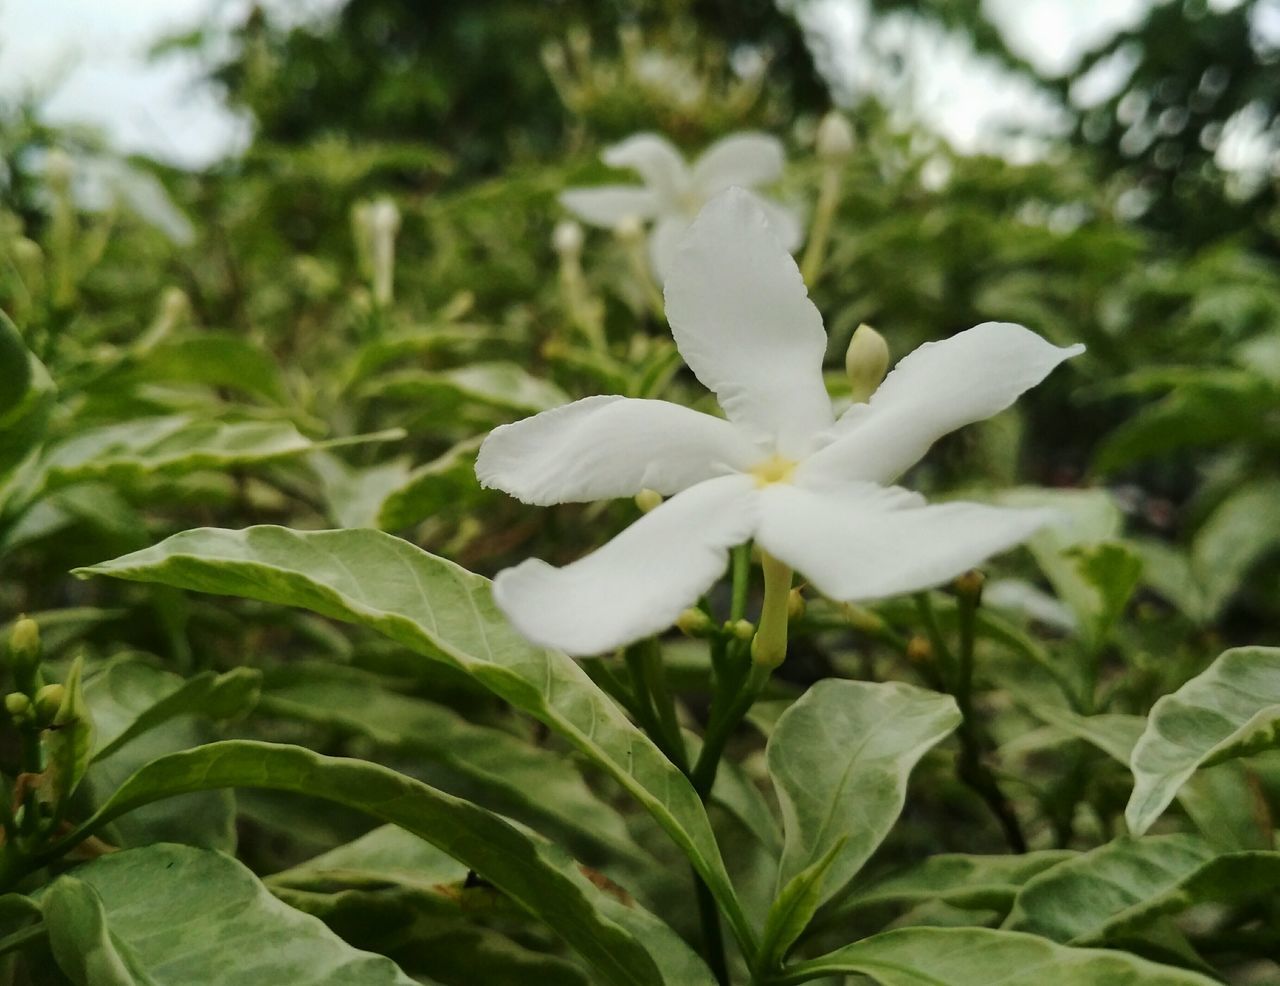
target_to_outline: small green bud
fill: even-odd
[[[5,707],[10,716],[16,720],[21,720],[27,717],[31,710],[31,702],[27,695],[20,692],[12,692],[5,695],[4,702]]]
[[[9,643],[11,654],[15,669],[31,669],[38,663],[41,655],[41,644],[39,628],[35,621],[24,615],[15,622],[11,631]]]
[[[953,581],[953,587],[957,595],[976,603],[981,599],[985,578],[984,574],[980,570],[973,569],[964,573]]]
[[[864,607],[846,603],[843,607],[845,615],[852,627],[858,630],[868,633],[878,633],[884,629],[884,621],[878,614]]]
[[[60,683],[51,683],[43,686],[37,690],[34,699],[34,704],[37,721],[44,726],[52,722],[63,702],[66,692],[64,685]]]
[[[911,663],[920,665],[932,663],[934,656],[933,648],[929,640],[920,636],[913,636],[908,642],[906,650],[906,657]]]
[[[712,621],[703,610],[691,607],[686,609],[677,617],[675,625],[686,635],[695,638],[705,636],[712,628]]]
[[[635,495],[634,500],[638,508],[644,513],[648,513],[658,507],[664,500],[663,496],[653,489],[648,488],[644,488]]]
[[[876,330],[864,323],[859,326],[853,335],[846,354],[845,363],[847,375],[850,382],[852,399],[856,404],[868,401],[885,377],[889,363],[889,351],[886,341]]]
[[[751,639],[755,633],[755,626],[749,621],[745,619],[738,619],[740,620],[726,622],[724,629],[737,639],[745,641]]]
[[[802,618],[806,610],[806,602],[802,593],[802,588],[798,586],[791,589],[787,601],[787,611],[789,620],[796,620]]]
[[[842,162],[850,156],[854,147],[854,132],[849,120],[842,113],[832,110],[824,115],[818,126],[815,137],[815,150],[818,158],[825,162]]]

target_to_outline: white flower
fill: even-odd
[[[533,559],[498,574],[493,587],[498,605],[527,639],[580,656],[604,652],[666,628],[723,574],[729,549],[750,539],[834,600],[865,600],[914,591],[946,581],[1024,539],[1054,516],[1051,512],[952,502],[929,507],[919,495],[889,484],[920,458],[935,440],[958,427],[995,415],[1082,347],[1058,348],[1018,324],[984,323],[947,340],[925,345],[903,359],[869,400],[835,418],[821,375],[827,335],[794,262],[769,232],[754,199],[734,188],[711,202],[690,229],[666,288],[666,307],[677,346],[697,378],[717,395],[727,421],[664,401],[605,396],[587,398],[494,430],[483,443],[475,469],[482,483],[539,506],[633,495],[645,487],[670,497],[603,547],[560,570]]]
[[[732,186],[747,188],[768,184],[781,177],[786,160],[781,141],[764,133],[744,132],[727,136],[712,144],[690,167],[679,152],[667,139],[652,133],[637,134],[604,150],[602,160],[611,167],[632,169],[641,175],[643,186],[613,185],[566,190],[560,197],[561,204],[584,223],[613,230],[626,220],[654,221],[649,243],[651,263],[658,278],[665,282],[684,233],[708,201]],[[752,195],[784,249],[792,252],[803,239],[802,223],[796,212],[769,199]]]

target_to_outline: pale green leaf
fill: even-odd
[[[1171,802],[1184,784],[1198,768],[1280,746],[1280,648],[1248,647],[1225,651],[1205,671],[1155,703],[1129,761],[1136,782],[1125,813],[1131,833],[1142,835]]]
[[[154,547],[84,570],[80,574],[98,574],[305,607],[330,617],[359,623],[381,632],[413,651],[466,673],[516,707],[544,721],[612,775],[651,812],[703,876],[742,940],[753,939],[728,879],[703,806],[686,778],[590,679],[578,665],[564,655],[529,645],[503,618],[493,602],[488,581],[397,538],[370,530],[300,533],[276,527],[257,527],[238,532],[202,528],[179,534]]]
[[[909,773],[923,754],[957,727],[962,717],[952,698],[905,684],[826,680],[816,684],[782,714],[768,742],[767,759],[782,810],[784,845],[778,882],[779,890],[827,855],[836,844],[845,844],[827,872],[818,902],[829,900],[849,882],[887,835],[903,807]]]
[[[239,986],[412,986],[413,982],[388,959],[352,949],[317,920],[278,902],[246,868],[227,856],[211,851],[173,845],[157,845],[104,856],[55,881],[44,895],[43,904],[56,960],[77,986],[191,986],[198,983],[234,983]]]
[[[250,741],[225,741],[156,759],[131,776],[98,811],[67,839],[71,842],[93,832],[112,819],[143,805],[178,794],[224,787],[256,787],[298,793],[333,801],[402,827],[428,841],[478,873],[556,931],[611,983],[655,985],[663,982],[658,963],[673,962],[688,970],[701,967],[695,956],[680,954],[674,933],[635,906],[613,906],[619,902],[593,884],[559,848],[485,810],[381,766],[358,760],[322,756],[303,748]],[[659,944],[646,947],[641,938]]]
[[[785,986],[827,976],[861,973],[883,986],[1067,986],[1217,986],[1216,981],[1200,974],[1161,965],[1122,952],[1068,947],[1037,936],[1003,930],[937,927],[899,929],[876,935],[821,957],[792,966],[775,982]]]

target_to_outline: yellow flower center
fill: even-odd
[[[756,478],[757,486],[762,487],[772,484],[788,482],[797,467],[797,462],[780,456],[776,454],[761,462],[750,470],[751,474]]]

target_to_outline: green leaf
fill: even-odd
[[[292,423],[278,421],[221,423],[175,415],[143,419],[86,430],[48,449],[42,464],[43,480],[40,489],[45,493],[73,484],[100,480],[114,485],[208,469],[217,470],[278,460],[334,445],[399,437],[401,433],[394,431],[317,443],[303,436]]]
[[[916,905],[936,900],[960,908],[1008,911],[1020,887],[1032,877],[1078,854],[1069,850],[1043,850],[1023,854],[997,855],[939,854],[909,868],[889,875],[853,892],[841,902],[841,913],[886,903]]]
[[[597,856],[603,851],[642,862],[648,859],[633,842],[621,816],[594,796],[573,764],[562,752],[540,748],[509,733],[471,723],[445,706],[390,692],[367,674],[330,665],[303,664],[270,675],[260,711],[322,724],[352,735],[364,735],[386,749],[413,759],[442,765],[462,783],[454,792],[577,846],[591,846]]]
[[[1230,494],[1209,516],[1196,533],[1191,545],[1191,568],[1203,595],[1208,613],[1212,616],[1218,614],[1244,581],[1251,568],[1266,555],[1280,547],[1280,479],[1268,478],[1244,484]]]
[[[415,411],[425,409],[437,413],[445,413],[460,406],[480,405],[507,412],[536,413],[568,402],[569,398],[561,389],[548,381],[534,377],[517,364],[509,362],[474,363],[454,369],[434,371],[406,370],[381,375],[363,389],[366,394],[414,401]]]
[[[87,681],[84,693],[105,739],[87,773],[84,785],[91,803],[98,806],[142,765],[160,756],[198,746],[212,738],[205,719],[237,714],[246,707],[238,702],[249,688],[256,688],[257,674],[246,669],[231,672],[220,688],[213,673],[198,675],[189,686],[181,677],[140,662],[123,660],[110,663],[105,670]],[[110,842],[123,846],[140,846],[165,840],[232,852],[236,847],[235,798],[229,790],[211,790],[150,804],[116,820],[106,834]],[[212,696],[207,708],[192,704],[203,694]]]
[[[0,311],[0,380],[5,384],[0,390],[0,479],[27,457],[43,437],[55,404],[56,392],[52,379],[42,363],[28,350],[22,338],[6,315]],[[9,496],[0,488],[0,509]]]
[[[1141,559],[1118,540],[1124,518],[1109,493],[1101,490],[1081,491],[1018,489],[1002,494],[998,501],[1010,506],[1051,508],[1059,512],[1069,522],[1049,526],[1036,533],[1028,542],[1028,547],[1058,596],[1070,609],[1078,622],[1078,628],[1087,645],[1094,649],[1100,645],[1131,594],[1141,573]]]
[[[378,515],[387,496],[406,482],[410,471],[407,461],[401,458],[367,467],[350,466],[332,453],[321,451],[312,454],[308,461],[320,480],[329,518],[342,528],[379,527]]]
[[[42,733],[47,760],[47,764],[40,787],[43,795],[48,802],[56,806],[63,806],[78,787],[88,768],[92,755],[94,724],[82,685],[83,657],[77,657],[72,663],[64,683],[63,697],[49,728]]]
[[[846,840],[842,839],[833,844],[823,857],[795,876],[779,891],[768,911],[757,960],[757,968],[764,970],[779,969],[788,952],[805,931],[821,904],[828,874],[844,848]]]
[[[1029,705],[1029,711],[1042,721],[1077,739],[1085,741],[1123,764],[1127,765],[1133,749],[1144,728],[1145,722],[1141,716],[1116,713],[1107,713],[1090,716],[1084,716],[1067,709],[1042,703]]]
[[[1280,648],[1248,647],[1225,651],[1203,672],[1155,704],[1129,762],[1136,781],[1125,814],[1130,831],[1137,835],[1144,833],[1166,808],[1196,769],[1280,746]]]
[[[699,968],[698,959],[680,954],[674,934],[636,907],[614,907],[612,898],[584,876],[576,864],[553,845],[518,828],[490,812],[379,765],[351,759],[325,757],[302,748],[250,741],[223,741],[153,760],[128,779],[100,809],[69,838],[69,843],[95,831],[105,823],[137,807],[173,795],[224,787],[257,787],[318,797],[351,807],[415,833],[474,870],[560,934],[612,984],[662,984],[659,963],[676,962],[686,969]],[[661,945],[647,950],[636,931]]]
[[[276,527],[258,527],[239,532],[205,529],[182,532],[156,546],[80,571],[304,607],[333,618],[359,623],[384,634],[413,651],[465,673],[515,706],[546,723],[607,771],[648,810],[686,854],[707,883],[742,941],[752,942],[752,934],[734,894],[702,804],[685,777],[570,658],[529,645],[510,627],[493,603],[488,581],[395,537],[370,530],[299,533]]]
[[[261,675],[256,669],[238,668],[222,674],[206,671],[185,680],[134,661],[115,661],[86,684],[89,705],[96,710],[97,740],[92,756],[95,761],[109,757],[137,737],[178,716],[194,715],[216,720],[239,717],[252,709],[258,698]]]
[[[53,882],[42,898],[55,959],[76,986],[187,986],[214,981],[253,986],[414,986],[412,981],[387,958],[353,950],[315,918],[300,913],[275,899],[244,866],[220,853],[174,845],[158,845],[106,855]]]
[[[937,928],[904,928],[875,935],[822,957],[797,964],[776,980],[782,986],[827,976],[861,973],[883,986],[1040,986],[1217,986],[1216,981],[1198,973],[1167,967],[1118,951],[1066,947],[1033,935],[1001,930],[941,927]]]
[[[897,682],[879,684],[828,679],[817,683],[783,713],[767,744],[767,763],[777,791],[782,813],[785,839],[778,880],[779,892],[843,842],[844,846],[827,873],[817,904],[827,901],[845,887],[892,828],[905,801],[908,774],[922,755],[956,728],[962,718],[953,698]]]
[[[1064,862],[1029,880],[1018,894],[1004,928],[1033,933],[1064,943],[1093,944],[1103,942],[1112,928],[1127,922],[1125,912],[1177,887],[1178,883],[1214,856],[1214,850],[1201,838],[1181,834],[1140,839],[1122,838]]]
[[[162,986],[144,970],[144,964],[127,945],[117,939],[110,931],[104,904],[94,886],[67,875],[54,882],[42,896],[46,927],[53,956],[59,967],[78,986]]]
[[[191,383],[230,389],[282,403],[289,397],[281,379],[279,366],[271,354],[242,336],[216,332],[204,332],[198,335],[163,341],[147,352],[137,366],[107,378],[106,382],[113,388],[160,383]]]
[[[412,470],[400,485],[387,493],[377,512],[377,526],[383,529],[394,530],[406,528],[435,515],[470,505],[479,497],[490,495],[481,489],[475,473],[475,460],[482,438],[473,438],[459,443],[436,458]]]

